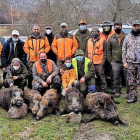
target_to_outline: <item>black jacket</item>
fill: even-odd
[[[12,38],[9,38],[4,44],[2,49],[1,56],[2,66],[5,67],[6,67],[10,65],[13,58],[18,58],[22,61],[25,66],[27,61],[27,56],[23,49],[24,43],[24,42],[19,39],[16,45],[15,52],[14,54],[14,42],[13,44]]]
[[[56,64],[56,59],[57,59],[56,55],[52,50],[51,48],[50,50],[47,54],[47,58],[53,60]],[[54,39],[54,36],[56,36],[52,33],[48,35],[46,32],[44,35],[45,36],[48,38],[49,44],[51,46]]]

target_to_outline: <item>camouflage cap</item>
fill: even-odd
[[[104,21],[102,24],[102,26],[113,26],[113,22],[109,21]]]
[[[84,55],[84,52],[80,49],[78,49],[75,54],[74,56],[76,57],[76,56],[80,55]]]
[[[134,21],[133,21],[132,25],[140,25],[140,20],[136,20]]]
[[[100,32],[99,28],[97,27],[93,27],[91,31],[92,32],[96,31]]]
[[[12,64],[19,63],[21,62],[19,58],[13,58],[12,60]]]

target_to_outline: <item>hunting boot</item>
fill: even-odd
[[[138,94],[137,95],[136,91],[131,91],[133,92],[130,92],[128,96],[128,100],[127,103],[133,103],[137,102]]]

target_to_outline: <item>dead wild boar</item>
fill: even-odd
[[[50,114],[54,113],[52,112],[57,113],[58,109],[58,102],[59,100],[57,92],[55,89],[50,89],[46,91],[41,100],[40,104],[40,108],[37,114],[36,119],[37,120],[38,120],[44,117],[49,114]]]
[[[7,114],[7,117],[11,119],[19,119],[23,118],[27,116],[27,109],[28,111],[27,106],[24,102],[23,105],[18,107],[16,106],[12,106],[9,110]]]
[[[65,107],[66,108],[62,109],[63,110],[59,112],[60,115],[72,112],[76,113],[76,114],[80,112],[83,112],[84,108],[83,103],[83,97],[82,93],[81,93],[75,88],[73,87],[66,92],[65,101]]]
[[[18,106],[16,107],[22,106],[24,101],[23,98],[23,93],[21,89],[17,88],[14,89],[10,88],[4,88],[0,90],[0,106],[8,111],[10,107],[14,106]]]
[[[32,114],[35,115],[36,115],[39,110],[39,104],[41,100],[41,98],[42,98],[40,93],[36,90],[29,89],[25,89],[27,90],[24,90],[23,95],[25,100],[25,104],[26,102],[30,111],[31,109]]]
[[[108,121],[114,124],[118,124],[127,125],[122,121],[121,121],[118,115],[117,108],[114,102],[114,101],[111,96],[105,93],[100,92],[97,92],[93,93],[88,93],[86,97],[86,100],[87,108],[92,114],[90,118],[80,121],[86,123],[93,121],[94,120],[100,120],[98,119]]]

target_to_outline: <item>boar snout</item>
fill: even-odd
[[[18,107],[23,105],[23,100],[17,100],[16,104]]]
[[[80,107],[78,105],[77,107],[73,107],[73,110],[75,114],[78,114],[80,111]]]

